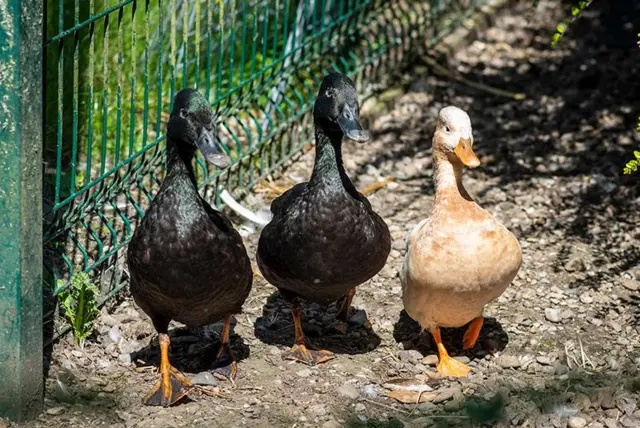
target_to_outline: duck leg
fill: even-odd
[[[232,381],[234,380],[237,374],[237,363],[231,351],[230,347],[231,315],[225,317],[224,324],[221,335],[221,341],[220,348],[217,354],[216,359],[213,365],[214,373],[219,374]]]
[[[291,309],[294,320],[295,340],[295,345],[283,355],[283,359],[293,360],[312,366],[328,361],[336,357],[332,352],[326,350],[316,350],[308,345],[306,338],[302,329],[301,317],[302,313],[299,301],[298,299],[294,297],[291,302]]]
[[[467,376],[470,371],[470,368],[464,364],[450,357],[442,342],[439,327],[435,327],[431,328],[430,332],[433,337],[438,349],[439,357],[439,362],[437,367],[437,371],[444,376],[463,377]]]
[[[348,323],[349,318],[351,314],[351,304],[356,292],[354,287],[349,290],[336,304],[339,309],[337,316],[337,320],[332,327],[337,331],[345,335],[349,328]]]
[[[483,325],[483,317],[481,316],[475,318],[471,323],[465,333],[463,337],[463,350],[471,349],[474,347],[478,339],[481,330]]]
[[[160,370],[161,377],[157,382],[154,387],[143,399],[143,403],[150,406],[160,406],[167,407],[175,403],[184,397],[189,393],[192,384],[173,367],[170,365],[168,355],[170,339],[167,333],[159,333],[158,339],[160,346],[161,355]]]
[[[348,322],[351,313],[350,308],[351,310],[351,304],[356,292],[355,286],[349,290],[346,294],[338,303],[341,307],[337,316],[338,320],[345,322]]]

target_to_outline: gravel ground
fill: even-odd
[[[640,89],[638,52],[634,36],[639,30],[620,22],[621,11],[605,11],[608,2],[596,2],[556,50],[548,49],[548,40],[563,14],[556,2],[542,1],[533,15],[528,5],[513,6],[496,18],[495,25],[453,56],[437,60],[473,81],[528,95],[525,100],[516,100],[441,78],[418,65],[405,78],[409,82],[384,115],[368,121],[376,139],[366,146],[345,143],[345,166],[359,189],[389,176],[395,179],[369,197],[371,202],[388,223],[394,239],[388,263],[378,276],[358,288],[351,331],[345,336],[329,329],[336,309],[306,305],[303,326],[311,339],[338,353],[336,359],[315,368],[281,360],[280,354],[294,341],[291,316],[279,295],[259,275],[234,329],[233,348],[241,360],[235,385],[204,374],[217,348],[220,325],[192,331],[176,326],[172,334],[172,363],[204,385],[193,392],[190,400],[169,409],[144,407],[139,402],[155,381],[159,354],[152,325],[128,296],[122,296],[101,315],[96,337],[79,350],[66,337],[54,346],[47,384],[46,411],[39,419],[21,427],[78,427],[145,428],[233,426],[352,427],[501,426],[544,427],[640,427],[640,374],[639,299],[640,281],[640,183],[638,177],[622,177],[621,167],[640,144],[640,136],[634,132]],[[436,111],[450,103],[466,109],[472,118],[477,152],[484,165],[466,174],[465,184],[474,197],[517,235],[523,248],[524,263],[512,286],[486,310],[487,320],[477,347],[469,352],[461,353],[462,329],[444,330],[444,339],[453,354],[470,363],[472,375],[462,380],[440,379],[434,374],[435,348],[431,340],[420,340],[419,327],[402,312],[399,276],[407,230],[429,214],[434,197],[430,145]],[[283,186],[308,178],[314,156],[311,151],[288,169],[276,183]],[[404,404],[386,394],[409,386],[424,392]],[[246,242],[252,256],[259,236],[245,226]],[[614,44],[613,29],[623,34],[630,43]],[[363,112],[378,111],[380,101],[364,104]],[[248,202],[259,207],[265,194],[251,196]]]

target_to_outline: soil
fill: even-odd
[[[365,102],[362,109],[375,139],[365,146],[344,142],[345,167],[359,189],[389,177],[395,178],[368,198],[389,225],[394,243],[386,267],[374,278],[357,289],[350,329],[343,335],[332,327],[336,308],[304,305],[304,329],[312,341],[337,353],[336,359],[313,368],[281,359],[282,352],[294,342],[291,314],[275,289],[256,274],[253,290],[236,322],[232,346],[240,362],[235,384],[206,375],[219,343],[220,324],[190,331],[176,324],[172,332],[171,362],[181,371],[207,384],[193,390],[189,399],[169,409],[143,406],[140,399],[155,383],[159,352],[153,325],[124,292],[101,314],[95,336],[78,349],[68,335],[55,344],[48,369],[44,412],[36,421],[12,426],[35,428],[80,427],[143,428],[240,426],[263,427],[425,427],[429,426],[640,427],[640,352],[640,181],[638,176],[622,176],[622,167],[640,147],[640,135],[635,131],[640,90],[640,60],[631,16],[640,11],[635,2],[595,2],[555,48],[548,47],[552,33],[569,9],[555,2],[542,0],[534,10],[529,4],[514,4],[495,17],[495,23],[452,56],[435,56],[436,61],[469,80],[527,96],[522,100],[481,89],[436,74],[420,63],[406,71],[403,90],[384,115],[375,115],[383,98]],[[452,103],[468,111],[473,123],[475,147],[483,166],[465,174],[464,184],[476,200],[518,236],[524,253],[524,264],[510,288],[486,309],[486,321],[478,345],[470,352],[461,352],[462,329],[443,329],[444,340],[451,353],[468,362],[473,370],[467,379],[441,379],[434,375],[435,348],[430,339],[421,337],[419,327],[403,312],[399,277],[407,231],[429,214],[434,197],[430,143],[437,110]],[[283,188],[308,178],[315,154],[310,150],[274,181]],[[387,395],[401,379],[430,392],[405,405]],[[259,234],[254,225],[243,224],[247,247],[253,256]],[[270,195],[262,193],[249,196],[245,202],[255,209],[267,206]]]

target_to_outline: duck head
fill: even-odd
[[[458,158],[461,163],[470,168],[475,168],[480,165],[480,161],[473,150],[473,139],[471,123],[468,114],[463,110],[454,106],[449,106],[440,110],[437,124],[433,139],[433,149],[445,152],[451,160],[451,154]]]
[[[339,133],[354,141],[362,143],[370,140],[369,133],[364,130],[360,122],[359,113],[359,107],[356,88],[353,82],[347,77],[339,73],[330,73],[323,80],[315,102],[313,112],[316,123],[327,133]]]
[[[206,98],[195,89],[188,88],[180,91],[175,95],[174,106],[167,127],[167,136],[180,150],[193,153],[196,149],[200,150],[207,161],[220,168],[227,168],[231,161],[225,153],[217,136],[216,127],[214,122],[215,116]]]

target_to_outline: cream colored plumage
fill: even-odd
[[[431,216],[418,224],[408,236],[407,249],[401,274],[404,307],[410,317],[419,322],[422,328],[431,332],[438,347],[440,359],[437,370],[443,375],[466,376],[470,369],[465,365],[449,357],[441,341],[439,327],[460,327],[473,320],[463,339],[464,349],[473,348],[482,326],[482,315],[484,306],[502,294],[516,276],[522,262],[521,248],[515,236],[490,214],[473,201],[462,184],[462,166],[477,167],[480,163],[473,151],[473,140],[470,119],[466,112],[456,107],[451,106],[441,109],[433,139],[433,151],[436,197]]]

